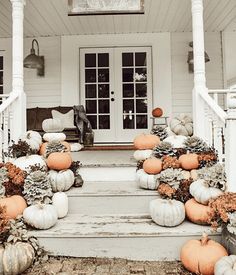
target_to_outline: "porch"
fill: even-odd
[[[0,19],[4,27],[0,28],[0,42],[3,52],[3,77],[2,86],[7,98],[0,107],[1,119],[3,133],[0,137],[1,150],[5,151],[9,141],[9,130],[11,139],[16,140],[25,129],[25,107],[51,107],[61,105],[70,106],[81,104],[86,106],[87,102],[94,101],[97,107],[103,99],[109,107],[100,112],[95,106],[88,115],[94,122],[95,135],[98,143],[130,143],[135,135],[141,132],[149,132],[151,127],[150,115],[153,108],[159,106],[164,110],[164,115],[171,118],[183,112],[193,116],[194,124],[194,134],[199,136],[218,150],[221,161],[225,160],[228,179],[228,190],[235,192],[235,159],[236,119],[235,108],[227,102],[235,92],[232,88],[235,84],[236,73],[232,56],[236,39],[235,32],[235,1],[231,0],[216,2],[212,0],[204,2],[204,21],[202,0],[192,0],[192,6],[189,0],[146,1],[146,15],[116,16],[67,17],[67,1],[29,1],[25,7],[25,37],[22,36],[23,26],[23,0],[15,0],[9,1],[5,0],[0,2],[0,13],[5,14]],[[148,214],[149,201],[159,196],[155,191],[145,191],[138,189],[135,183],[135,163],[132,159],[132,151],[111,152],[86,151],[73,154],[73,159],[82,162],[81,174],[86,182],[81,190],[72,189],[68,192],[70,213],[67,218],[58,222],[56,226],[46,231],[35,231],[34,235],[55,255],[122,257],[136,259],[178,259],[181,245],[191,238],[198,238],[206,230],[215,240],[220,240],[220,234],[211,232],[210,227],[191,224],[186,221],[178,227],[168,229],[153,224]],[[25,69],[23,78],[23,57],[28,54],[33,38],[38,40],[40,47],[40,55],[45,56],[45,77],[37,76],[35,70]],[[86,88],[95,84],[97,89],[101,85],[109,85],[109,97],[98,96],[86,95]],[[94,70],[96,80],[100,77],[96,73],[104,68],[109,70],[109,80],[99,82],[89,79],[86,83],[86,71]],[[137,92],[139,84],[145,84],[144,95],[139,97],[145,102],[144,110],[137,111],[139,96]],[[193,50],[188,43],[193,40],[194,46],[194,74],[189,72],[188,53]],[[146,79],[140,83],[133,78],[135,70],[141,68],[147,71]],[[98,57],[103,54],[108,55],[109,65],[99,66]],[[122,64],[124,54],[131,54],[133,62],[126,65]],[[123,70],[132,68],[131,80],[124,80]],[[145,55],[145,62],[136,66],[136,57],[141,53]],[[130,96],[124,96],[124,85],[130,85],[134,88],[128,90]],[[109,117],[109,123],[100,125],[100,117]],[[86,57],[95,57],[95,64],[86,63]],[[10,30],[11,26],[10,14],[13,8],[13,34]],[[212,60],[205,64],[205,50]],[[225,148],[222,144],[222,130],[225,137]],[[167,235],[171,244],[167,247],[165,242]],[[127,111],[124,104],[128,97],[129,102]],[[153,255],[152,249],[159,251],[158,255]],[[191,9],[193,21],[191,25]],[[203,20],[205,24],[205,33],[203,27]]]

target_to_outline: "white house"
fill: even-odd
[[[154,107],[162,107],[165,116],[172,117],[183,112],[193,116],[195,134],[203,138],[218,149],[220,158],[225,159],[229,186],[229,190],[236,191],[235,179],[236,175],[235,165],[236,145],[236,108],[227,104],[227,100],[235,93],[232,88],[236,85],[236,0],[144,0],[144,14],[112,15],[68,16],[68,0],[26,0],[0,0],[0,93],[6,94],[4,103],[0,107],[3,129],[2,142],[5,147],[9,129],[14,140],[25,128],[25,107],[43,107],[84,105],[94,130],[96,143],[130,143],[134,136],[151,128],[150,114]],[[33,38],[38,40],[40,54],[45,60],[45,76],[37,76],[36,70],[23,68],[23,58],[29,54]],[[189,72],[188,55],[194,50],[194,73]],[[205,64],[205,52],[209,55],[210,61]],[[225,139],[225,152],[222,145],[222,132]],[[188,44],[193,41],[193,50]]]

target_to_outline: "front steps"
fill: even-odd
[[[121,181],[115,182],[103,181],[98,181],[94,182],[85,182],[82,188],[73,188],[67,192],[69,199],[69,214],[87,214],[85,215],[93,214],[121,214],[128,214],[132,213],[147,214],[149,213],[149,202],[154,199],[158,197],[157,191],[144,190],[138,188],[136,182],[132,181]]]
[[[203,232],[207,232],[215,240],[220,240],[220,233],[212,232],[210,226],[202,226],[193,224],[187,221],[176,227],[172,228],[162,227],[153,223],[149,215],[149,202],[159,196],[156,191],[138,189],[134,180],[136,167],[136,163],[132,158],[133,151],[82,151],[84,152],[73,153],[73,159],[81,161],[83,165],[80,171],[85,181],[82,188],[73,188],[67,192],[69,200],[69,212],[68,216],[58,222],[54,227],[48,230],[43,230],[33,231],[32,234],[38,237],[40,242],[51,255],[55,255],[79,257],[93,257],[124,258],[134,260],[178,260],[181,247],[188,240],[194,238],[199,239]]]
[[[169,228],[158,226],[151,220],[149,216],[137,215],[86,215],[70,214],[65,218],[58,221],[57,225],[50,229],[45,231],[34,231],[33,234],[39,238],[41,244],[54,255],[81,257],[95,257],[122,258],[134,260],[147,260],[151,261],[158,260],[178,260],[183,243],[192,238],[199,238],[204,231],[210,235],[212,239],[220,241],[220,233],[212,233],[210,227],[206,226],[201,226],[193,224],[187,221],[177,227]]]

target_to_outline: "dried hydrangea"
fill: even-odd
[[[169,168],[165,170],[164,170],[159,174],[157,175],[157,179],[162,183],[167,183],[172,187],[176,189],[180,188],[179,187],[180,182],[185,179],[182,169],[177,169]]]
[[[218,197],[215,199],[210,200],[209,205],[211,209],[211,212],[209,216],[209,221],[212,225],[217,226],[221,225],[223,223],[227,223],[229,222],[230,214],[236,211],[236,193],[227,192],[222,195]]]
[[[199,164],[199,168],[208,167],[210,167],[216,164],[218,160],[218,157],[216,153],[212,151],[209,152],[201,153],[198,155]]]
[[[164,170],[168,168],[178,168],[176,169],[180,168],[180,163],[177,158],[178,157],[164,156],[162,162],[163,160],[162,164],[163,164],[162,166],[163,170]]]
[[[12,145],[8,147],[8,152],[4,155],[11,158],[18,158],[24,156],[34,154],[38,152],[36,151],[31,149],[31,148],[27,142],[25,141],[20,140],[16,143],[13,141],[12,140]]]
[[[236,211],[235,211],[232,213],[228,214],[229,220],[229,224],[234,227],[236,227]]]
[[[224,191],[226,188],[226,175],[224,165],[218,163],[210,167],[206,167],[198,170],[198,177],[205,180],[206,182],[209,186],[218,188]]]

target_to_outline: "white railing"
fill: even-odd
[[[236,90],[210,90],[206,89],[205,91],[196,91],[199,97],[201,103],[204,108],[204,120],[202,123],[202,128],[204,126],[205,140],[217,150],[220,162],[225,162],[228,181],[228,190],[236,192],[236,186],[235,182],[236,174],[236,157],[235,159],[236,151],[236,106],[233,101],[236,100]],[[222,101],[219,100],[219,95],[223,96],[224,103],[222,109]]]
[[[18,93],[13,92],[9,94],[4,94],[0,95],[0,102],[1,100],[0,109],[0,131],[1,129],[0,138],[0,159],[1,163],[2,161],[7,159],[4,155],[4,153],[8,152],[8,147],[11,140],[13,139],[12,136],[13,130],[12,132],[13,112],[14,104],[19,95]]]

